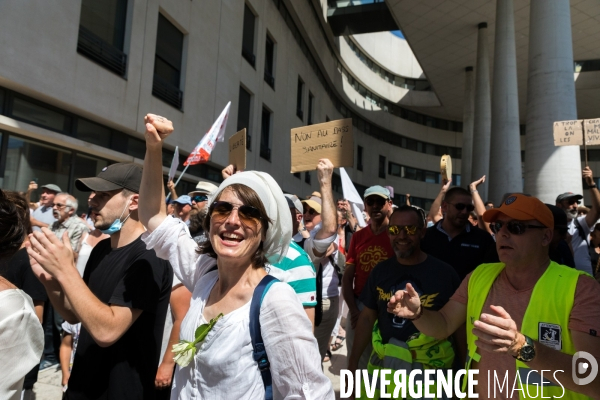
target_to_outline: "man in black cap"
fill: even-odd
[[[138,218],[138,202],[142,171],[140,167],[130,163],[118,163],[104,168],[97,177],[76,180],[76,187],[82,191],[92,191],[96,194],[90,201],[90,215],[96,228],[112,236],[97,244],[90,256],[82,280],[73,262],[73,254],[67,235],[60,240],[46,227],[31,236],[31,245],[28,251],[34,271],[45,286],[53,305],[69,323],[82,322],[82,327],[66,395],[66,399],[155,399],[154,384],[159,358],[164,323],[174,274],[169,263],[156,257],[154,251],[147,250],[140,237],[145,230]]]
[[[600,217],[600,194],[593,179],[593,172],[589,167],[585,167],[582,173],[584,181],[587,185],[592,202],[592,207],[586,215],[578,217],[577,209],[583,197],[582,195],[568,192],[559,195],[556,200],[556,206],[560,208],[566,212],[568,219],[568,230],[572,237],[571,244],[573,249],[576,269],[592,274],[592,269],[591,260],[589,252],[589,237],[590,231]]]

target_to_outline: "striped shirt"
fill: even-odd
[[[309,307],[313,307],[317,305],[316,294],[316,270],[305,251],[298,245],[292,241],[285,257],[281,262],[275,265],[267,265],[267,272],[281,281],[289,284],[295,291],[303,305]]]

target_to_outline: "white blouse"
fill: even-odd
[[[335,399],[331,381],[323,374],[316,340],[312,332],[312,327],[301,304],[292,288],[284,283],[274,283],[266,294],[261,305],[260,321],[263,338],[271,366],[274,399]],[[200,346],[193,361],[186,368],[177,367],[174,378],[171,399],[264,399],[265,392],[262,378],[256,362],[252,356],[252,347],[249,329],[249,319],[250,301],[243,306],[219,319]],[[180,220],[168,216],[153,233],[145,233],[142,237],[148,249],[154,249],[158,257],[169,260],[177,277],[192,293],[190,308],[181,325],[180,338],[193,342],[195,329],[200,325],[208,322],[203,318],[203,310],[210,293],[218,278],[217,271],[206,272],[216,265],[216,259],[196,253],[197,245],[190,235],[187,226]]]
[[[0,291],[0,359],[2,363],[2,373],[0,373],[0,399],[7,400],[17,400],[21,399],[21,393],[25,376],[34,366],[40,362],[44,343],[44,335],[42,327],[35,313],[33,303],[30,297],[19,289],[8,289]]]

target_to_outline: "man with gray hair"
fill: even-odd
[[[61,240],[63,235],[66,231],[69,238],[71,246],[74,252],[75,260],[77,257],[81,242],[81,238],[84,232],[89,232],[89,228],[81,220],[77,215],[78,202],[76,198],[68,193],[62,192],[54,196],[53,215],[56,220],[50,227],[51,231]]]

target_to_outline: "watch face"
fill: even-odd
[[[522,360],[527,362],[532,360],[535,356],[535,351],[534,347],[528,344],[526,344],[521,348],[520,353],[520,357]]]

